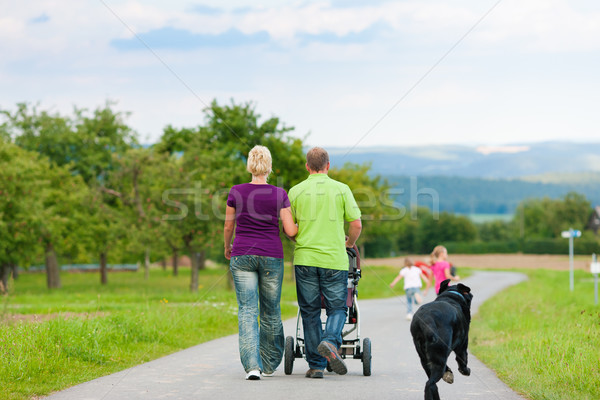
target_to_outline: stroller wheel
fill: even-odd
[[[284,374],[288,375],[292,374],[295,355],[294,352],[294,339],[292,336],[288,336],[285,341],[284,358]]]
[[[366,376],[370,376],[371,374],[371,342],[369,338],[365,338],[363,341],[362,364],[363,362],[363,375]]]

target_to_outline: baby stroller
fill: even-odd
[[[339,351],[341,357],[345,359],[348,357],[361,360],[363,364],[363,376],[371,376],[371,342],[369,338],[364,338],[361,347],[360,332],[360,312],[357,299],[357,285],[361,277],[360,262],[360,256],[356,247],[346,249],[349,261],[348,288],[348,293],[346,303],[348,310],[347,317],[342,335],[342,345]],[[286,336],[284,356],[284,371],[286,375],[292,374],[293,369],[293,365],[295,358],[305,358],[305,344],[301,332],[302,326],[300,312],[298,309],[296,329],[296,342],[294,346],[294,338],[291,336]],[[326,369],[331,372],[329,364]]]

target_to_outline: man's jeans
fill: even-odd
[[[234,282],[238,304],[239,346],[241,362],[246,372],[256,369],[266,373],[272,373],[279,365],[282,359],[285,339],[281,317],[280,302],[283,273],[283,259],[261,256],[245,255],[232,257],[230,263],[230,268]],[[259,310],[260,308],[260,330],[258,324]]]
[[[346,304],[348,271],[335,270],[323,268],[295,265],[295,271],[298,302],[303,324],[306,359],[311,369],[325,369],[328,361],[317,352],[317,347],[321,341],[326,341],[331,343],[339,349],[342,343],[342,333],[347,315],[347,309]],[[321,293],[323,295],[327,318],[324,331],[322,327],[321,314]]]

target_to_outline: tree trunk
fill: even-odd
[[[164,257],[161,262],[161,266],[163,271],[166,271],[167,263],[167,261]]]
[[[0,267],[0,294],[7,294],[8,292],[8,280],[9,276],[10,266],[6,264],[1,264]]]
[[[365,257],[365,246],[363,242],[360,246],[360,250],[359,248],[360,254],[360,259],[364,259]]]
[[[13,280],[17,280],[19,276],[18,270],[18,266],[15,264],[14,264],[9,267],[12,269],[12,274]]]
[[[51,242],[46,245],[45,256],[46,273],[47,281],[47,285],[48,289],[61,288],[60,271],[55,251]]]
[[[177,249],[173,249],[172,263],[173,265],[173,276],[178,276],[178,258],[179,258]]]
[[[150,249],[147,247],[145,251],[144,266],[144,278],[145,280],[149,280],[149,276],[150,260]]]
[[[191,271],[190,292],[197,292],[199,284],[199,259],[198,254],[191,249],[189,249],[189,253],[191,261]]]
[[[204,270],[206,267],[206,251],[204,250],[200,251],[202,252],[197,253],[198,259],[198,266],[199,270]]]
[[[106,285],[108,281],[107,278],[107,256],[106,252],[101,252],[100,255],[100,273],[101,283],[102,285]]]

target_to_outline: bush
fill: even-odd
[[[522,252],[526,254],[569,254],[569,240],[561,238],[556,239],[528,239],[522,242]],[[600,244],[596,239],[583,238],[574,240],[574,254],[587,255],[594,253],[599,254],[600,252]]]
[[[520,251],[520,247],[518,241],[494,241],[492,242],[471,242],[467,243],[463,242],[450,242],[445,244],[446,247],[449,253],[460,254],[477,254],[500,253],[506,254],[507,253],[515,253]]]

